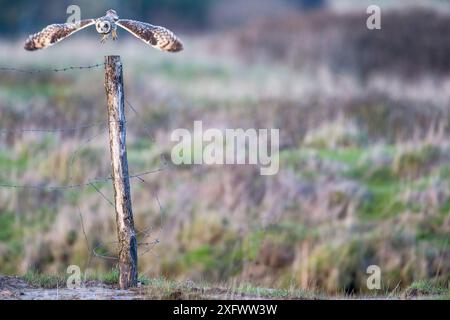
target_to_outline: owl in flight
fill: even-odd
[[[111,34],[113,40],[117,40],[117,26],[121,27],[146,43],[160,50],[170,52],[178,52],[183,50],[183,44],[173,32],[163,27],[151,25],[152,24],[132,20],[120,19],[115,10],[110,10],[106,11],[106,15],[97,19],[90,19],[82,20],[76,23],[53,24],[46,27],[40,32],[30,36],[26,40],[24,48],[30,51],[46,48],[55,44],[75,33],[90,26],[95,25],[97,32],[102,35],[101,43],[105,43]]]

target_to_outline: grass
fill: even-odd
[[[440,261],[437,255],[448,232],[449,193],[444,189],[450,178],[450,166],[441,160],[446,153],[429,147],[405,149],[405,132],[412,128],[418,133],[427,132],[428,113],[418,122],[408,116],[423,108],[423,101],[417,102],[401,95],[390,102],[390,98],[367,90],[368,97],[351,96],[343,102],[324,91],[322,80],[284,66],[281,70],[271,64],[233,63],[228,55],[213,54],[204,60],[208,50],[191,42],[185,55],[170,57],[148,52],[141,56],[130,41],[132,56],[124,52],[127,97],[140,114],[138,118],[127,108],[128,133],[127,137],[130,172],[135,173],[159,166],[159,149],[170,152],[169,137],[174,128],[191,128],[194,120],[204,119],[211,127],[267,127],[280,128],[281,155],[280,172],[277,176],[262,178],[248,173],[247,168],[222,168],[184,167],[145,177],[151,186],[131,180],[136,227],[140,229],[151,224],[159,227],[155,192],[164,207],[164,228],[154,254],[140,256],[140,267],[173,279],[205,279],[211,283],[223,283],[242,277],[245,284],[231,290],[270,297],[304,297],[307,293],[288,289],[292,275],[303,274],[298,260],[320,260],[308,270],[307,278],[316,281],[319,288],[335,293],[344,282],[363,289],[365,281],[363,265],[369,260],[382,263],[389,282],[407,285],[418,279],[435,276],[433,266]],[[0,273],[19,274],[26,260],[28,265],[39,265],[41,271],[64,270],[68,261],[81,265],[88,255],[78,216],[78,205],[83,215],[88,242],[94,245],[115,240],[115,224],[111,207],[92,187],[81,190],[52,191],[30,190],[0,190]],[[49,74],[38,81],[21,75],[9,80],[10,75],[1,77],[1,122],[4,128],[50,128],[105,120],[103,74],[102,69],[53,75]],[[66,162],[74,148],[84,146],[74,160],[74,182],[82,182],[91,178],[109,175],[109,153],[106,134],[86,144],[94,132],[55,135],[27,134],[2,135],[0,158],[0,182],[28,184],[66,184]],[[53,48],[46,60],[37,62],[48,66],[81,65],[98,60],[99,52],[80,50],[82,40]],[[184,292],[196,293],[190,286],[163,279],[144,279],[140,282],[155,288],[155,296],[175,297]],[[292,252],[294,257],[282,270],[260,262],[263,255],[276,255],[262,245],[267,239]],[[98,273],[86,278],[110,284],[117,284],[118,274],[108,262],[97,259],[92,266]],[[44,275],[28,272],[24,277],[31,283],[44,286],[65,285],[66,275]],[[351,94],[361,87],[350,90],[337,81],[333,83],[333,91]],[[112,194],[110,183],[98,183],[98,187],[111,200]],[[390,234],[394,236],[367,241],[363,238],[374,234]],[[206,223],[205,217],[229,220],[228,224]],[[157,142],[151,143],[142,122],[146,124]],[[397,110],[395,102],[403,104],[403,97],[411,107]],[[441,182],[428,197],[427,189],[434,181]],[[4,44],[9,56],[15,56],[14,46]],[[407,240],[398,243],[397,239],[403,227]],[[404,193],[417,192],[412,201],[405,200]],[[20,56],[23,62],[32,68],[28,56]],[[428,205],[427,198],[437,199],[437,206]],[[415,269],[417,273],[405,275],[404,269]],[[407,87],[420,93],[420,85]],[[348,247],[351,239],[361,244]],[[336,249],[327,249],[329,243],[336,244]],[[327,101],[335,101],[331,112]],[[368,259],[365,253],[371,250],[373,254]],[[336,281],[336,274],[346,281]],[[445,255],[441,264],[449,263]],[[200,289],[213,289],[207,284]]]
[[[42,288],[49,289],[60,287],[65,287],[68,276],[62,275],[52,275],[42,274],[32,270],[30,270],[22,277],[30,286]]]
[[[227,243],[226,237],[221,240],[220,245],[208,243],[208,237],[204,237],[204,242],[194,247],[186,248],[179,254],[178,259],[168,263],[164,273],[182,274],[186,270],[199,270],[208,281],[213,281],[218,274],[227,277],[234,275],[238,275],[242,267],[241,263],[243,259],[250,262],[254,261],[260,253],[262,241],[269,238],[284,245],[291,246],[307,238],[314,243],[318,243],[329,228],[308,227],[296,218],[286,218],[260,232],[249,233],[241,239],[242,244]],[[411,188],[413,183],[407,184],[397,180],[389,166],[383,166],[372,168],[363,161],[365,154],[371,151],[360,148],[319,149],[307,148],[294,152],[288,151],[283,154],[282,158],[293,164],[299,159],[302,161],[312,156],[326,161],[338,163],[345,165],[340,171],[336,171],[337,176],[356,181],[367,190],[368,197],[364,197],[357,209],[360,224],[380,221],[398,216],[408,209],[406,205],[399,196],[406,188]],[[301,290],[289,290],[282,286],[274,289],[267,289],[263,287],[246,284],[232,289],[231,293],[242,293],[248,295],[258,295],[263,297],[280,298],[286,297],[295,298],[308,298],[308,293]],[[65,284],[66,276],[38,275],[33,272],[28,272],[24,278],[31,284],[44,287],[54,287]],[[439,236],[439,241],[446,238],[436,231],[440,229],[440,224],[430,222],[424,227],[418,225],[415,239],[422,242],[440,244],[434,240]],[[183,292],[184,288],[165,280],[152,280],[145,278],[140,278],[141,283],[148,286],[164,287],[162,297],[170,297],[175,292]],[[86,280],[97,281],[113,285],[118,282],[118,273],[115,269],[88,276]],[[220,225],[205,229],[203,220],[197,229],[193,228],[190,232],[190,237],[195,237],[196,233],[208,234],[205,230],[221,229]],[[324,255],[322,272],[326,274],[332,264],[336,262],[332,255]],[[138,140],[132,147],[138,155],[151,145]],[[443,204],[444,208],[440,207],[439,221],[445,218],[447,202]],[[312,176],[311,181],[317,181],[323,173],[317,173],[317,176]],[[12,223],[6,214],[3,218],[4,223]],[[400,272],[392,273],[394,279],[401,277]],[[301,210],[301,206],[290,208],[295,212]],[[351,270],[357,268],[352,264],[344,268]],[[342,259],[352,260],[351,255],[347,254]],[[9,240],[5,232],[2,238]],[[420,211],[422,207],[417,207],[416,211]],[[341,261],[343,265],[347,265],[345,261]],[[364,250],[363,243],[360,250]],[[222,228],[222,237],[225,230]],[[427,221],[433,221],[437,218],[431,219]],[[90,193],[95,194],[91,189]]]
[[[149,280],[147,285],[149,297],[162,299],[166,298],[189,299],[207,299],[216,298],[220,299],[235,298],[251,298],[274,299],[315,299],[325,296],[314,291],[295,289],[284,290],[282,289],[273,289],[260,287],[249,284],[233,285],[229,286],[225,285],[214,285],[204,282],[197,283],[189,282],[175,282],[162,277]]]
[[[272,289],[260,287],[249,284],[243,284],[231,289],[232,294],[272,299],[313,299],[324,298],[325,295],[318,293],[314,290],[294,289],[294,288],[286,290],[287,289]]]
[[[15,219],[14,214],[13,214],[9,212],[1,212],[0,215],[0,242],[5,242],[13,239],[14,235],[14,223]]]
[[[341,163],[347,165],[351,168],[357,166],[360,162],[362,157],[366,151],[365,149],[352,147],[350,148],[326,149],[316,149],[310,150],[317,154],[320,158]]]
[[[114,268],[109,271],[110,272],[102,273],[98,273],[93,275],[89,275],[86,280],[87,281],[99,281],[106,284],[111,285],[116,285],[119,281],[119,270]],[[150,281],[149,278],[143,275],[139,275],[138,278],[138,282],[139,282],[143,285],[148,285]]]
[[[139,292],[144,292],[147,299],[181,299],[186,300],[209,299],[247,299],[251,298],[270,299],[303,299],[307,300],[316,299],[371,299],[428,298],[450,299],[450,286],[446,287],[442,284],[438,284],[425,280],[419,281],[412,284],[402,292],[386,292],[383,294],[377,293],[366,295],[360,295],[350,294],[343,292],[338,292],[331,295],[327,295],[314,289],[299,289],[292,287],[288,289],[274,289],[257,286],[247,283],[228,286],[221,285],[217,286],[204,282],[192,283],[194,282],[178,282],[161,277],[157,278],[147,278],[140,275],[141,288]],[[36,288],[52,289],[57,288],[61,288],[66,286],[67,276],[63,275],[47,275],[38,273],[34,271],[29,271],[23,278],[28,284]],[[85,281],[98,281],[107,285],[117,285],[118,281],[118,273],[116,269],[112,269],[110,272],[87,277],[89,278]]]
[[[432,172],[420,172],[421,168],[428,166],[431,160],[436,158],[440,151],[437,147],[426,146],[413,152],[400,152],[395,145],[386,145],[381,148],[377,146],[377,152],[382,153],[387,157],[391,157],[391,163],[378,165],[365,157],[374,150],[372,146],[362,147],[317,148],[309,147],[302,147],[296,150],[285,150],[281,152],[281,164],[301,173],[301,177],[311,181],[316,181],[321,178],[321,174],[304,167],[300,164],[315,158],[334,164],[339,164],[335,173],[342,178],[347,178],[357,182],[367,190],[367,195],[358,207],[358,211],[363,219],[375,221],[399,215],[409,209],[415,212],[423,211],[423,206],[404,203],[399,196],[407,190],[422,190],[431,184],[435,177]],[[416,179],[411,179],[408,175],[404,176],[406,171],[421,173]],[[448,201],[439,209],[444,212],[448,212]],[[446,169],[445,163],[442,169],[445,175]],[[409,159],[405,164],[405,158]]]
[[[379,185],[375,186],[370,186],[368,190],[370,195],[368,199],[364,200],[359,208],[359,212],[363,218],[373,220],[379,220],[395,216],[403,212],[406,208],[405,204],[397,198],[400,190],[397,185]]]
[[[66,286],[69,274],[45,274],[37,272],[33,270],[29,270],[22,278],[31,286],[49,289]],[[82,273],[81,278],[82,282],[86,282],[97,281],[107,285],[117,285],[119,281],[119,271],[114,268],[107,272],[90,274],[84,275]],[[143,285],[148,285],[152,282],[150,280],[147,276],[140,275],[137,280]]]
[[[444,298],[450,299],[450,283],[448,283],[446,287],[445,284],[439,283],[435,283],[431,281],[427,280],[423,280],[412,283],[405,292],[407,295],[418,296],[440,296]]]

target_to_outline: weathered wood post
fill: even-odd
[[[121,289],[137,286],[138,275],[137,268],[137,244],[132,209],[128,166],[126,146],[126,128],[124,98],[123,75],[122,65],[120,56],[105,56],[105,85],[107,100],[109,127],[109,134],[113,184],[115,205],[119,255],[118,259],[119,269],[119,285]]]

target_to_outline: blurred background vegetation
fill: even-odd
[[[206,166],[177,167],[146,177],[146,183],[132,180],[133,203],[138,230],[153,226],[149,233],[140,233],[140,242],[161,241],[155,247],[140,247],[140,272],[150,277],[212,282],[218,284],[246,284],[279,288],[299,288],[336,293],[366,293],[367,266],[375,264],[382,268],[382,294],[423,282],[447,288],[450,275],[450,126],[450,1],[263,0],[77,1],[0,1],[0,66],[40,69],[99,63],[105,54],[120,54],[125,64],[126,96],[140,114],[128,110],[128,148],[131,173],[144,171],[161,166],[161,155],[171,154],[170,132],[178,128],[192,129],[194,120],[203,120],[204,128],[281,128],[280,173],[272,177],[260,177],[258,168],[247,166],[210,167]],[[64,73],[42,73],[33,75],[0,71],[0,184],[45,185],[78,183],[109,174],[108,132],[97,127],[58,134],[25,133],[15,129],[71,127],[106,120],[102,69]],[[115,226],[113,209],[92,187],[79,190],[37,190],[0,188],[0,274],[24,274],[28,271],[63,274],[70,263],[84,266],[89,256],[78,213],[83,214],[89,247],[114,254]],[[120,41],[100,46],[98,34],[87,30],[45,51],[29,53],[22,50],[24,37],[50,23],[66,21],[68,4],[80,4],[83,18],[97,17],[114,7],[121,16],[168,26],[183,38],[187,50],[177,55],[164,54],[119,31]],[[382,31],[366,30],[366,7],[378,3],[382,9]],[[93,259],[89,267],[98,272],[114,269],[114,260]],[[108,182],[97,185],[108,199],[113,195]],[[157,194],[164,208],[163,216],[153,195]]]
[[[126,2],[117,0],[99,0],[95,1],[81,0],[77,1],[65,0],[47,0],[44,2],[37,2],[26,0],[9,1],[1,0],[0,3],[2,10],[0,14],[0,33],[4,36],[13,36],[19,33],[27,32],[31,28],[36,28],[51,23],[66,21],[66,8],[72,4],[79,5],[82,9],[82,18],[98,17],[104,14],[105,8],[115,8],[123,17],[130,17],[152,21],[169,21],[174,24],[180,25],[198,30],[207,26],[214,25],[214,21],[210,16],[211,11],[220,6],[228,7],[228,1],[218,0],[168,0],[164,1],[156,0],[135,0],[130,2]],[[325,0],[281,0],[299,9],[308,9],[321,7],[325,2]],[[235,9],[236,4],[232,4]],[[257,6],[253,6],[256,11]]]

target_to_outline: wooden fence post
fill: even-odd
[[[105,85],[107,100],[109,127],[109,134],[113,184],[115,205],[119,255],[118,259],[119,271],[119,285],[121,289],[137,286],[138,275],[137,268],[137,243],[133,217],[127,156],[126,145],[126,126],[124,100],[123,73],[120,56],[105,56]]]

